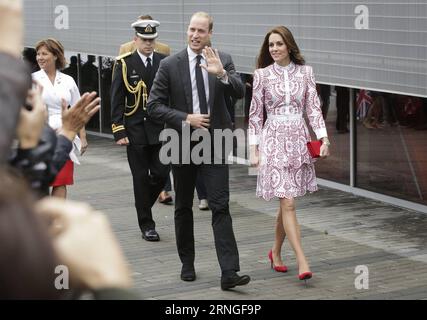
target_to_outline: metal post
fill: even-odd
[[[102,96],[102,77],[101,79],[102,71],[102,57],[100,56],[98,56],[98,87],[99,91],[98,92],[98,96],[101,97],[101,107],[99,110],[99,132],[102,133],[102,108],[103,101]]]
[[[349,136],[350,142],[349,140],[350,146],[350,186],[355,188],[356,182],[357,165],[356,163],[357,159],[356,136],[357,132],[356,131],[355,113],[354,104],[354,89],[350,87],[350,92],[349,96],[350,96],[349,116],[350,132]]]

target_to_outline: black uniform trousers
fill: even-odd
[[[139,226],[142,232],[148,230],[155,229],[155,223],[152,216],[152,208],[164,186],[168,175],[168,167],[161,163],[159,157],[159,151],[162,145],[161,144],[149,145],[132,145],[127,146],[127,155],[133,179],[133,185],[135,201],[135,205],[137,212]]]
[[[180,259],[183,264],[194,264],[195,255],[193,213],[192,209],[193,205],[194,191],[197,174],[202,174],[206,188],[209,207],[212,212],[212,222],[216,251],[219,263],[222,271],[239,271],[239,258],[237,246],[232,226],[232,219],[229,210],[229,169],[227,164],[185,164],[183,165],[172,165],[176,198],[175,203],[175,223],[176,241],[178,252]]]

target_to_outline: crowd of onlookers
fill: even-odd
[[[427,130],[427,99],[419,97],[372,91],[363,90],[359,90],[358,98],[362,95],[367,96],[366,106],[361,102],[355,106],[359,112],[358,113],[358,119],[362,121],[364,126],[369,129],[383,128],[387,125],[393,126],[398,125],[405,127],[413,128],[417,130]]]
[[[366,129],[380,129],[389,126],[394,126],[398,125],[404,127],[412,128],[416,130],[427,130],[427,99],[419,97],[361,89],[355,89],[353,100],[356,113],[356,118]],[[349,133],[350,89],[346,87],[317,84],[317,90],[320,101],[324,120],[328,115],[331,97],[333,95],[332,88],[334,88],[336,100],[336,108],[337,112],[336,119],[336,127],[337,133]]]

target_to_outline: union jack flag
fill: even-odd
[[[372,105],[373,100],[370,94],[370,91],[361,89],[357,95],[357,99],[356,101],[357,107],[356,111],[357,119],[361,120],[365,118],[371,105]]]

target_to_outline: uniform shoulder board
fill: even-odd
[[[116,57],[115,59],[118,61],[126,57],[131,55],[132,54],[131,50],[130,52],[125,53]]]

